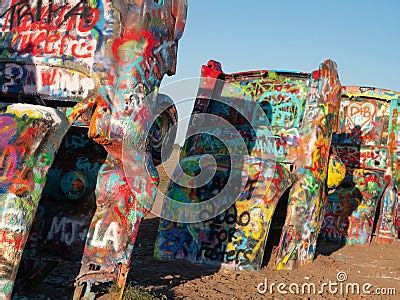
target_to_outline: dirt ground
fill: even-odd
[[[346,272],[347,280],[342,283],[358,283],[361,289],[365,284],[370,284],[369,291],[376,293],[376,288],[397,288],[397,296],[379,296],[375,295],[371,298],[394,299],[400,299],[400,241],[384,246],[373,243],[365,246],[347,246],[340,249],[332,249],[328,247],[320,247],[315,262],[294,271],[277,271],[274,267],[274,253],[270,251],[272,259],[265,262],[265,267],[260,271],[243,271],[237,272],[222,270],[213,270],[206,266],[194,265],[181,261],[160,262],[154,259],[153,254],[159,219],[154,216],[149,216],[143,221],[139,232],[130,273],[128,277],[127,290],[124,299],[138,299],[137,293],[132,296],[131,287],[139,287],[158,298],[179,299],[233,299],[284,298],[302,298],[315,297],[311,295],[291,294],[286,295],[279,293],[276,288],[279,283],[287,284],[285,290],[289,291],[288,286],[292,284],[292,291],[296,292],[296,283],[300,288],[304,282],[314,284],[318,292],[323,283],[327,284],[331,281],[336,284],[338,272]],[[28,293],[24,292],[16,296],[15,299],[69,299],[73,291],[73,281],[79,270],[80,263],[65,262],[58,265],[47,278]],[[340,294],[340,290],[334,296],[326,286],[321,296],[325,298],[335,298],[333,297],[364,299],[372,296],[358,295]],[[263,295],[258,292],[257,285],[265,283],[266,279],[268,284],[275,283],[274,293],[269,290]],[[161,189],[165,190],[168,181],[166,176],[161,170],[162,182]],[[145,294],[140,299],[150,299]],[[345,293],[345,288],[343,284],[342,289]]]
[[[295,271],[276,271],[274,267],[274,256],[261,271],[241,271],[235,272],[223,270],[213,270],[206,266],[194,265],[181,261],[160,262],[153,258],[153,252],[159,218],[151,217],[143,221],[139,234],[127,285],[133,287],[140,287],[158,298],[179,299],[256,299],[276,297],[281,298],[286,298],[275,290],[271,295],[269,291],[263,295],[257,292],[257,286],[267,279],[269,283],[283,283],[287,285],[287,292],[290,284],[297,284],[301,287],[304,282],[313,283],[318,291],[322,283],[337,282],[337,272],[346,272],[348,279],[345,283],[358,283],[361,289],[364,284],[370,283],[372,287],[370,291],[375,292],[375,287],[384,288],[397,288],[397,296],[373,296],[373,298],[392,299],[400,299],[400,242],[384,246],[373,243],[366,246],[347,246],[328,255],[330,251],[319,253],[314,263],[303,267]],[[58,265],[56,269],[39,285],[29,292],[17,295],[14,299],[69,299],[73,291],[73,280],[79,270],[79,263],[64,262]],[[348,298],[364,299],[372,296],[342,295]],[[124,299],[138,299],[132,295],[128,288]],[[326,287],[322,296],[332,298]],[[290,298],[307,298],[307,295],[299,295],[295,296],[290,294]],[[139,297],[143,299],[150,299],[147,297]],[[341,297],[340,293],[335,295]]]
[[[318,255],[314,263],[294,271],[276,271],[274,267],[274,258],[260,271],[245,271],[235,272],[223,270],[213,271],[206,267],[193,265],[183,262],[160,262],[152,258],[153,240],[155,240],[158,218],[145,220],[139,238],[139,242],[135,255],[130,276],[130,284],[139,285],[152,292],[166,295],[170,298],[213,299],[230,299],[261,298],[269,296],[280,296],[277,291],[271,295],[267,292],[264,296],[257,292],[257,284],[264,283],[266,278],[270,282],[300,285],[304,282],[314,283],[318,289],[322,283],[337,282],[337,272],[346,272],[348,279],[345,283],[358,283],[361,287],[367,283],[380,288],[397,288],[397,299],[400,299],[400,242],[384,246],[373,243],[367,246],[347,246],[334,252],[328,256],[330,251],[324,251]],[[329,297],[328,287],[322,296]],[[388,297],[384,299],[395,298],[396,296]],[[370,291],[376,291],[373,286]]]

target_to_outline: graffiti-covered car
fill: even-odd
[[[229,191],[202,212],[204,217],[202,222],[174,222],[174,215],[161,220],[155,248],[155,257],[161,259],[185,259],[192,262],[227,267],[233,269],[261,269],[273,214],[287,214],[278,248],[277,269],[292,269],[312,261],[315,255],[317,240],[323,220],[323,207],[326,202],[328,165],[332,135],[336,130],[340,101],[341,87],[335,62],[326,59],[318,69],[310,73],[265,70],[230,74],[224,74],[219,62],[211,61],[202,70],[202,78],[193,111],[186,140],[181,153],[180,166],[174,177],[178,178],[183,174],[195,176],[200,173],[200,166],[207,168],[207,163],[200,161],[203,154],[212,154],[216,162],[215,176],[207,183],[193,188],[171,183],[167,196],[178,202],[201,203],[224,190],[228,178],[236,169],[231,165],[240,159],[236,152],[232,153],[220,140],[230,141],[233,134],[222,121],[211,121],[210,127],[216,127],[212,133],[192,134],[203,123],[209,123],[214,115],[232,125],[246,146],[242,167],[236,170],[244,183],[243,188],[239,184],[230,187]],[[284,193],[289,188],[288,204],[279,210],[275,210]],[[342,177],[344,167],[336,160],[330,169],[338,172],[336,179]],[[213,214],[216,208],[227,203],[233,204],[217,216]],[[263,113],[261,119],[252,113],[260,106]],[[332,186],[339,184],[332,178]]]
[[[185,28],[187,0],[152,1],[104,0],[87,1],[71,0],[28,1],[8,0],[0,3],[0,136],[0,186],[1,238],[0,245],[0,295],[10,299],[23,251],[28,241],[25,253],[29,258],[22,274],[31,282],[35,281],[27,273],[37,273],[29,263],[42,255],[42,250],[48,251],[56,260],[61,258],[80,259],[83,255],[81,272],[76,282],[77,288],[76,299],[89,292],[93,283],[114,282],[123,290],[138,226],[145,209],[137,211],[126,203],[136,197],[153,197],[152,189],[157,181],[157,172],[149,179],[145,169],[137,173],[135,178],[148,184],[150,188],[131,190],[122,171],[121,144],[125,134],[125,127],[133,113],[143,112],[141,122],[133,122],[136,130],[150,120],[150,115],[165,112],[153,125],[145,145],[138,145],[149,153],[148,165],[152,167],[160,161],[160,146],[169,127],[176,122],[176,111],[168,97],[153,97],[153,101],[144,105],[146,96],[155,92],[166,74],[173,75],[176,69],[177,45]],[[43,193],[42,207],[37,209]],[[28,238],[32,222],[34,228]],[[133,218],[135,212],[139,217]]]
[[[396,220],[398,202],[399,180],[399,157],[400,147],[399,128],[400,94],[396,92],[382,89],[366,87],[347,86],[342,89],[340,112],[340,123],[337,132],[333,135],[332,149],[341,159],[346,166],[346,177],[338,188],[328,197],[321,236],[327,241],[338,243],[355,244],[364,244],[369,243],[375,230],[378,242],[389,243],[397,239]],[[380,211],[376,210],[380,207]]]

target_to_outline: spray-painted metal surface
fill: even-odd
[[[334,62],[327,60],[316,71],[309,73],[262,71],[233,74],[224,74],[218,63],[211,61],[207,66],[203,66],[202,74],[205,78],[201,83],[192,116],[192,120],[196,120],[196,114],[204,112],[221,116],[235,126],[246,143],[251,156],[244,162],[250,169],[246,186],[233,206],[222,214],[208,221],[192,224],[175,223],[165,220],[161,221],[156,243],[155,256],[160,259],[185,259],[193,262],[214,265],[221,265],[237,269],[260,269],[272,218],[276,207],[284,191],[291,186],[286,220],[280,242],[277,264],[277,269],[292,269],[312,261],[315,254],[317,239],[323,219],[323,207],[326,202],[326,185],[331,137],[335,129],[339,108],[341,87]],[[274,143],[268,144],[263,142],[266,137],[259,133],[252,136],[250,127],[245,127],[237,111],[211,99],[210,95],[228,97],[239,95],[247,95],[259,102],[269,117]],[[205,136],[197,135],[187,139],[181,157],[181,167],[188,174],[196,174],[197,156],[207,152],[215,156],[220,172],[215,175],[224,178],[222,166],[227,166],[228,156],[217,141],[212,142]],[[218,193],[224,181],[217,178],[208,185],[196,189],[182,188],[174,184],[170,184],[168,196],[178,201],[191,202],[207,200],[207,195]],[[271,175],[271,165],[258,154],[264,150],[275,155],[277,163]],[[223,83],[211,80],[218,77]],[[269,181],[271,186],[265,185]]]
[[[376,232],[378,241],[384,243],[392,242],[397,238],[396,225],[396,212],[398,204],[399,172],[398,158],[399,152],[399,129],[400,119],[399,114],[400,94],[396,92],[366,87],[343,87],[340,114],[340,125],[333,139],[332,149],[342,160],[346,166],[347,172],[345,179],[335,192],[328,197],[328,204],[325,210],[324,224],[321,235],[328,241],[343,242],[350,244],[364,244],[370,242],[373,232],[374,221],[377,222]],[[381,211],[376,212],[380,201]],[[379,215],[379,221],[374,217]]]
[[[106,157],[106,152],[103,147],[90,140],[87,135],[87,128],[79,127],[71,127],[65,136],[48,174],[48,178],[32,225],[19,268],[14,293],[25,293],[38,285],[57,267],[60,262],[79,263],[82,256],[88,229],[95,210],[95,189],[98,172]],[[70,274],[70,270],[64,270],[65,274]]]
[[[67,261],[73,263],[81,261],[88,231],[96,208],[95,191],[98,173],[107,156],[105,149],[100,145],[88,138],[88,128],[74,126],[70,128],[61,145],[50,170],[40,203],[32,226],[21,263],[19,267],[16,285],[18,293],[25,293],[45,280],[58,265]],[[175,108],[171,100],[160,94],[158,104],[162,109],[169,108],[157,119],[159,131],[167,131],[177,119]],[[162,134],[154,134],[159,140],[152,138],[154,164],[158,164],[162,139],[166,135]],[[56,280],[63,280],[63,277]],[[68,274],[69,270],[64,270]]]
[[[120,289],[121,297],[130,265],[132,251],[140,222],[146,212],[140,201],[150,203],[155,196],[158,177],[151,155],[147,157],[147,168],[140,163],[130,162],[130,167],[136,171],[129,179],[125,173],[122,158],[122,145],[126,127],[135,111],[139,118],[134,125],[135,132],[145,131],[148,115],[152,113],[143,102],[146,95],[155,92],[165,74],[175,74],[178,41],[182,35],[185,26],[187,5],[185,0],[154,1],[144,0],[142,1],[119,1],[118,6],[107,2],[108,10],[104,18],[112,25],[108,27],[109,36],[108,45],[113,45],[100,55],[105,62],[101,80],[103,85],[93,97],[75,107],[71,113],[70,119],[74,119],[83,112],[93,107],[94,111],[89,127],[89,136],[98,143],[102,144],[108,153],[106,160],[99,170],[96,189],[96,204],[97,208],[88,231],[82,262],[82,267],[76,281],[75,298],[93,296],[92,285],[104,282],[115,282]],[[158,103],[151,103],[150,109],[154,108]],[[147,175],[148,170],[152,173],[152,177]],[[147,145],[136,145],[143,148]]]
[[[0,214],[0,297],[6,299],[10,298],[22,254],[29,232],[46,180],[48,170],[52,163],[56,152],[68,127],[66,117],[55,109],[25,104],[0,104],[0,115]]]
[[[121,0],[117,1],[105,0],[91,1],[69,0],[9,0],[0,2],[0,86],[2,101],[10,103],[19,102],[35,104],[38,114],[45,110],[44,105],[55,107],[67,114],[71,124],[89,126],[89,136],[104,147],[109,154],[106,160],[100,167],[96,185],[96,202],[98,207],[92,224],[89,228],[82,268],[77,284],[117,280],[121,288],[124,284],[124,278],[129,268],[130,256],[138,225],[145,209],[137,208],[135,197],[153,197],[154,183],[149,179],[133,192],[129,189],[121,164],[121,144],[124,133],[124,127],[132,111],[140,111],[141,102],[145,96],[156,90],[165,74],[174,75],[176,64],[177,44],[184,31],[187,5],[186,0],[141,0],[137,1]],[[67,144],[61,151],[67,157],[82,154],[80,161],[74,159],[53,167],[47,190],[51,193],[59,193],[60,199],[86,197],[86,192],[92,188],[92,180],[86,187],[82,173],[89,172],[95,173],[98,169],[80,170],[89,166],[87,161],[94,162],[92,153],[81,154],[78,149],[71,156]],[[78,230],[82,230],[76,242],[80,242],[85,231],[81,223],[60,212],[59,219],[53,218],[46,238],[53,241],[59,238],[61,243],[73,243]],[[50,121],[57,113],[53,108],[48,121],[48,132],[60,128],[56,139],[50,135],[31,140],[32,145],[43,143],[49,138],[55,146],[46,152],[52,159],[68,127],[64,117],[63,122]],[[156,164],[159,159],[160,128],[158,124],[149,140],[149,166],[153,165],[152,153]],[[176,121],[176,111],[174,107],[169,107],[167,113],[157,121],[163,126],[169,126]],[[35,204],[30,207],[33,218],[45,180],[40,178],[43,184],[37,187]],[[19,263],[18,254],[13,261],[12,280]],[[138,183],[146,179],[146,169],[137,174]],[[4,287],[9,295],[12,287],[4,276]],[[32,220],[25,224],[25,241]],[[64,171],[70,170],[61,176],[57,171],[57,166]],[[64,232],[68,228],[75,231],[71,236]],[[31,168],[21,165],[25,173]],[[42,166],[44,178],[48,169]],[[71,132],[64,143],[76,133]],[[9,173],[8,177],[20,175]],[[163,109],[166,102],[163,98]],[[152,112],[159,113],[156,108]]]
[[[95,189],[98,172],[106,157],[106,151],[99,145],[90,140],[87,136],[87,128],[72,127],[66,135],[53,164],[49,171],[48,179],[45,186],[40,204],[29,237],[25,251],[26,259],[34,259],[44,252],[52,257],[57,257],[64,260],[80,260],[82,255],[88,228],[95,209]]]
[[[104,41],[113,33],[107,30],[108,25],[104,16],[111,9],[105,0],[102,4],[97,1],[36,0],[32,1],[16,0],[1,1],[0,10],[0,25],[2,36],[0,43],[0,52],[2,72],[1,87],[2,93],[12,96],[14,94],[23,94],[26,100],[28,95],[37,99],[41,104],[48,100],[63,102],[86,98],[98,83],[98,78],[92,77],[93,65],[98,63],[96,56],[104,46]]]
[[[27,111],[26,104],[22,107],[14,105],[8,106],[21,110],[19,117],[26,115],[21,122],[28,126],[38,123],[42,130],[31,128],[26,130],[40,130],[41,134],[25,135],[23,142],[27,148],[53,143],[52,147],[40,148],[33,155],[42,155],[48,157],[46,168],[42,165],[40,184],[35,184],[32,203],[25,202],[20,214],[29,213],[30,218],[20,220],[24,228],[21,232],[22,245],[18,251],[22,252],[47,177],[47,173],[65,133],[69,127],[65,117],[61,112],[88,96],[89,92],[95,87],[95,81],[90,73],[93,66],[97,39],[91,35],[99,16],[99,11],[93,4],[89,5],[86,1],[30,1],[8,0],[0,3],[0,29],[1,33],[0,50],[0,82],[1,102],[8,103],[17,102],[35,104]],[[30,161],[24,162],[22,155],[18,161],[19,165],[14,168],[8,176],[20,176],[18,172],[22,172],[25,180],[32,180],[29,174],[30,169],[34,167]],[[14,280],[20,262],[20,253],[12,259],[12,280]],[[11,296],[11,285],[5,286],[7,299]],[[59,112],[54,109],[43,106],[62,107]],[[31,234],[28,245],[32,247],[31,242],[35,235]],[[73,180],[79,186],[78,182],[71,174],[69,180]],[[20,127],[17,134],[22,134],[24,128]],[[13,138],[12,143],[17,142],[19,136]],[[6,151],[2,150],[2,155],[8,155]],[[54,114],[58,118],[52,121]],[[76,186],[76,192],[81,188]],[[64,187],[68,189],[66,181]],[[1,277],[6,281],[7,277]],[[58,129],[61,125],[62,130]]]

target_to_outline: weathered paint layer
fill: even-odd
[[[341,87],[334,62],[327,60],[314,73],[298,73],[267,71],[261,71],[233,74],[224,74],[218,62],[211,61],[207,66],[203,66],[203,77],[192,115],[192,123],[198,124],[202,118],[195,116],[200,113],[214,114],[223,118],[235,126],[247,146],[250,157],[245,163],[250,175],[243,179],[248,183],[238,199],[231,199],[235,204],[221,215],[202,223],[188,224],[173,223],[165,220],[161,221],[156,244],[155,255],[160,259],[186,259],[193,262],[227,266],[236,269],[260,269],[270,226],[277,204],[285,190],[291,186],[287,216],[279,247],[277,269],[291,269],[309,262],[314,258],[317,239],[323,218],[323,207],[326,202],[326,184],[331,137],[337,120]],[[219,142],[206,134],[200,134],[190,137],[191,127],[180,159],[183,166],[203,153],[212,154],[220,161],[229,160],[227,149]],[[243,99],[242,103],[246,106],[246,101],[257,101],[263,108],[271,126],[271,131],[266,130],[268,124],[263,124],[253,127],[233,108],[214,100],[221,98]],[[194,189],[189,189],[171,184],[168,196],[180,202],[194,202],[203,201],[223,188],[223,172],[205,187]],[[275,168],[261,153],[272,153],[277,162]],[[196,173],[196,162],[191,168],[189,164],[186,168],[187,174]],[[267,138],[266,133],[274,135]]]
[[[0,164],[1,168],[0,193],[0,256],[1,260],[0,273],[1,282],[0,295],[6,298],[10,298],[14,281],[18,271],[18,267],[34,216],[46,181],[48,170],[52,163],[57,150],[68,127],[66,117],[55,109],[25,104],[14,104],[10,105],[0,104]]]
[[[88,231],[81,272],[76,285],[87,284],[90,293],[91,282],[115,281],[123,288],[130,261],[132,248],[139,223],[145,210],[138,202],[144,199],[150,204],[155,194],[157,178],[153,164],[152,153],[159,154],[160,136],[154,129],[147,145],[138,145],[147,151],[147,167],[132,161],[132,168],[137,171],[130,185],[123,170],[122,157],[122,142],[134,111],[138,116],[137,122],[133,122],[134,133],[144,131],[156,109],[158,102],[144,103],[144,98],[151,93],[156,92],[165,74],[171,75],[175,73],[178,42],[185,28],[187,4],[186,0],[142,0],[138,1],[122,0],[118,1],[104,0],[85,1],[77,0],[36,0],[32,1],[8,0],[0,3],[0,92],[5,101],[38,104],[37,111],[41,111],[44,105],[56,106],[67,115],[71,124],[89,126],[88,136],[104,147],[109,156],[99,168],[96,184],[96,198],[97,210]],[[93,182],[85,182],[83,172],[74,167],[60,179],[55,172],[51,174],[54,186],[50,187],[68,199],[84,197],[93,186]],[[77,238],[76,233],[69,235],[64,231],[71,227],[84,233],[83,223],[60,215],[61,218],[53,218],[47,239],[56,240],[61,231],[60,241],[68,245],[82,240],[81,236]],[[176,121],[176,109],[170,108],[167,114],[170,118],[162,125],[168,127]],[[86,168],[90,153],[75,163]],[[31,140],[34,146],[42,141],[43,137],[39,135]],[[33,218],[38,203],[29,207]],[[56,137],[59,145],[65,132]],[[147,176],[147,168],[153,171],[152,176]],[[48,153],[54,156],[57,147]],[[11,171],[9,177],[18,176]],[[25,222],[28,229],[31,223]],[[37,190],[38,199],[41,191]]]
[[[333,139],[332,150],[339,156],[346,166],[347,174],[345,179],[335,192],[328,197],[328,203],[326,208],[323,227],[321,235],[325,240],[350,244],[365,244],[371,241],[373,231],[374,221],[378,223],[376,231],[378,241],[384,243],[392,242],[397,238],[396,225],[396,209],[398,205],[399,173],[398,157],[400,152],[399,133],[400,120],[399,116],[400,94],[396,92],[373,88],[355,87],[343,87],[340,112],[340,125]],[[376,212],[379,202],[381,209],[378,215],[380,220],[375,220]]]

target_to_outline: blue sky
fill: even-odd
[[[330,58],[337,62],[342,85],[356,85],[373,86],[400,91],[400,0],[334,0],[280,1],[254,0],[188,0],[189,4],[186,30],[179,46],[177,75],[164,79],[164,85],[180,79],[200,76],[201,65],[212,59],[220,61],[226,73],[260,69],[280,69],[304,71],[313,71],[326,58]]]

